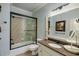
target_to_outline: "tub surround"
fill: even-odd
[[[60,46],[62,46],[62,48],[55,48],[48,45],[48,43],[56,43],[57,44],[54,40],[50,40],[50,39],[49,40],[42,40],[42,41],[38,41],[38,43],[42,44],[43,45],[65,56],[77,56],[76,54],[71,53],[64,49],[61,43]],[[59,45],[59,44],[58,44]]]

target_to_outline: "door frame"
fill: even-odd
[[[46,16],[45,23],[45,39],[48,39],[48,32],[49,32],[48,28],[49,24],[48,26],[48,21],[50,21],[50,16]]]

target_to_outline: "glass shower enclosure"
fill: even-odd
[[[11,29],[10,27],[11,32],[10,35],[11,33],[10,38],[10,49],[14,49],[17,48],[31,44],[37,43],[37,18],[24,15],[12,12],[11,13],[11,25],[10,23]]]

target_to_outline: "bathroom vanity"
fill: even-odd
[[[69,52],[63,48],[62,44],[59,44],[52,40],[53,41],[49,40],[41,40],[43,41],[38,41],[39,47],[40,45],[39,49],[38,54],[39,52],[39,56],[77,56],[77,55]],[[49,43],[53,43],[57,44],[61,46],[61,48],[58,48],[52,47],[49,45],[47,44]]]

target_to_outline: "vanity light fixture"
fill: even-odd
[[[58,7],[57,8],[52,10],[53,11],[55,11],[59,9],[60,10],[65,6],[69,5],[71,3],[67,3],[67,4],[62,5]]]

